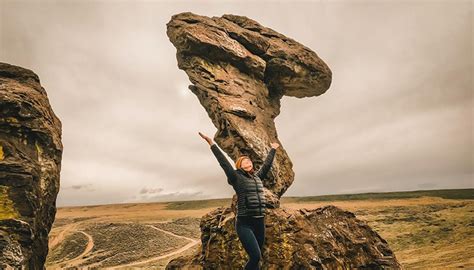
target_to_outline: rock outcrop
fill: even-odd
[[[0,269],[44,269],[44,265],[48,251],[48,235],[56,214],[56,199],[59,188],[60,171],[62,154],[61,129],[61,123],[52,110],[46,93],[37,75],[30,70],[4,63],[0,63]]]
[[[350,212],[342,210],[334,206],[328,206],[310,210],[304,208],[297,211],[281,207],[270,211],[266,218],[266,238],[263,253],[263,269],[381,269],[385,268],[392,269],[400,268],[386,242],[374,231],[370,229],[366,223],[359,220]],[[167,269],[243,269],[247,256],[241,246],[234,228],[234,215],[230,209],[221,207],[205,215],[201,221],[201,253],[175,259],[167,265]]]
[[[226,14],[221,17],[207,17],[187,12],[174,15],[167,24],[167,35],[177,50],[178,67],[186,72],[192,84],[188,87],[196,96],[217,129],[214,140],[234,161],[241,154],[249,155],[257,168],[261,165],[269,150],[271,142],[279,142],[280,146],[276,153],[271,172],[263,179],[268,210],[263,269],[322,269],[399,267],[397,260],[383,239],[352,214],[333,207],[296,211],[280,207],[280,198],[294,181],[293,165],[277,136],[274,120],[280,113],[280,100],[284,95],[300,98],[318,96],[326,92],[331,85],[332,71],[312,50],[293,40],[244,16]],[[235,213],[237,199],[235,194],[231,206],[210,213],[201,219],[201,252],[190,257],[177,258],[169,263],[167,269],[184,268],[190,266],[207,269],[241,269],[245,261],[244,252],[234,232]]]

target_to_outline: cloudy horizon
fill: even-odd
[[[276,121],[278,136],[294,165],[295,180],[284,196],[301,196],[350,193],[474,187],[473,106],[472,1],[309,1],[301,2],[169,1],[120,1],[0,1],[0,61],[30,69],[38,74],[55,113],[62,120],[64,148],[57,207],[66,206],[221,198],[231,198],[234,192],[206,142],[198,134],[199,130],[213,138],[216,129],[194,95],[187,87],[190,83],[185,72],[177,68],[176,50],[166,36],[166,24],[174,14],[187,11],[206,16],[221,16],[227,13],[246,16],[291,38],[314,50],[333,71],[333,79],[330,89],[321,96],[308,98],[282,97],[281,112]]]

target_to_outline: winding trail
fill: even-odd
[[[135,266],[167,258],[181,253],[193,247],[198,244],[200,240],[179,235],[172,233],[172,232],[161,229],[153,225],[145,225],[164,233],[165,233],[174,237],[185,239],[191,242],[182,247],[168,253],[161,255],[142,260],[130,263],[112,267],[108,267],[105,269],[119,269],[121,268]]]
[[[60,268],[73,267],[84,260],[83,259],[83,258],[86,254],[90,253],[94,246],[94,244],[93,237],[89,234],[85,232],[80,230],[75,230],[85,235],[88,239],[88,241],[87,245],[84,250],[81,254],[73,258],[66,261],[64,261],[58,264],[62,267]]]
[[[52,269],[65,268],[75,267],[84,261],[83,257],[90,253],[94,246],[94,242],[93,237],[89,234],[83,231],[78,229],[78,223],[74,224],[66,225],[64,229],[52,240],[50,244],[50,248],[52,248],[64,241],[67,236],[68,235],[74,232],[79,232],[83,234],[88,238],[88,242],[83,252],[79,255],[73,258],[69,259],[65,261],[59,262],[52,265]],[[147,224],[147,226],[164,233],[177,238],[181,238],[189,241],[189,243],[177,249],[162,255],[157,256],[121,265],[110,267],[102,267],[100,268],[113,269],[118,269],[127,267],[131,267],[152,262],[155,261],[168,258],[172,256],[177,255],[195,246],[200,243],[200,239],[197,239],[175,234],[175,233],[156,227],[156,226]],[[99,266],[101,262],[96,263],[86,267]]]
[[[69,224],[65,225],[63,230],[56,236],[50,241],[49,246],[50,249],[54,248],[55,246],[64,240],[66,236],[70,231],[74,231],[74,230],[77,226],[77,224]]]

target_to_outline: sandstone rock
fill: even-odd
[[[310,210],[306,209],[294,210],[281,207],[270,211],[266,218],[266,237],[263,252],[263,269],[384,269],[396,269],[400,267],[385,240],[380,237],[376,232],[370,229],[366,223],[359,220],[350,212],[342,210],[334,206],[327,206]],[[221,207],[205,215],[201,220],[202,246],[200,253],[175,259],[167,265],[167,269],[241,269],[247,260],[247,256],[241,246],[234,228],[235,224],[235,217],[230,208]]]
[[[52,110],[46,93],[37,75],[30,70],[0,62],[0,268],[29,269],[44,269],[44,264],[48,251],[48,235],[56,214],[56,199],[60,184],[59,182],[62,152],[61,131],[61,123]]]
[[[207,17],[188,12],[173,15],[167,26],[167,35],[177,50],[178,67],[186,72],[192,84],[188,87],[196,96],[217,129],[214,140],[234,161],[241,153],[250,156],[256,168],[261,165],[269,150],[271,142],[279,142],[280,146],[276,153],[271,172],[263,180],[268,207],[266,248],[263,261],[263,269],[281,269],[288,266],[292,269],[332,269],[364,267],[373,268],[388,266],[398,268],[399,264],[383,239],[353,215],[333,207],[297,212],[280,208],[280,198],[294,181],[293,165],[277,136],[274,120],[280,113],[280,99],[285,95],[299,98],[318,96],[326,92],[331,85],[332,73],[328,66],[309,48],[247,17],[228,14],[218,17]],[[201,252],[190,257],[179,258],[170,262],[168,269],[196,267],[207,269],[241,269],[245,261],[243,257],[244,252],[235,234],[233,226],[236,210],[236,195],[234,195],[231,206],[208,214],[201,219]]]
[[[280,112],[280,100],[283,95],[299,97],[317,96],[323,94],[330,86],[332,73],[325,63],[311,50],[295,41],[259,24],[251,19],[242,16],[230,15],[210,18],[185,12],[173,16],[167,27],[167,33],[171,41],[177,48],[178,66],[187,73],[191,82],[190,89],[198,98],[218,130],[214,137],[219,146],[234,160],[241,154],[248,154],[256,165],[260,165],[269,150],[270,142],[278,141],[274,119]],[[265,186],[278,198],[284,193],[294,180],[292,164],[282,145],[277,153],[276,160]]]

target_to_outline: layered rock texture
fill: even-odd
[[[51,108],[45,89],[41,86],[38,76],[30,70],[0,62],[0,269],[44,269],[44,264],[48,250],[48,234],[51,228],[56,212],[56,198],[60,186],[59,182],[62,152],[61,131],[61,123]]]
[[[330,88],[332,77],[331,70],[315,52],[294,40],[266,27],[247,17],[227,14],[220,17],[207,17],[185,12],[173,16],[167,24],[167,35],[177,50],[178,67],[186,72],[192,84],[188,87],[197,97],[217,129],[214,140],[234,161],[241,154],[249,155],[258,169],[269,151],[271,142],[278,142],[281,146],[277,150],[272,169],[267,178],[263,179],[267,201],[266,234],[265,247],[263,251],[262,269],[305,269],[400,268],[399,264],[385,241],[375,232],[352,214],[331,206],[310,210],[293,210],[280,207],[280,198],[294,181],[293,165],[277,136],[274,120],[280,113],[280,100],[284,95],[299,98],[319,96]],[[201,221],[201,251],[191,256],[177,258],[168,264],[167,269],[185,268],[198,269],[241,269],[247,258],[235,232],[234,225],[237,199],[235,194],[231,206],[218,209],[204,216]]]

